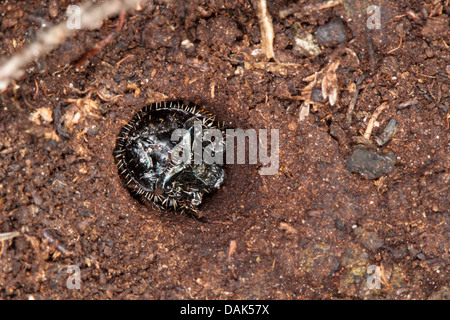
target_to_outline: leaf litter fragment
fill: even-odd
[[[302,90],[300,96],[293,96],[292,99],[302,100],[304,101],[301,107],[299,121],[303,121],[307,118],[311,104],[315,110],[317,105],[323,104],[319,102],[312,98],[312,94],[314,89],[316,85],[320,83],[323,98],[328,100],[331,106],[334,106],[338,100],[339,88],[336,72],[339,66],[340,62],[339,60],[335,60],[330,64],[326,67],[319,71],[309,76],[304,78],[302,81],[309,82]]]
[[[338,97],[338,82],[336,72],[339,66],[340,61],[336,60],[329,65],[322,81],[322,94],[324,99],[328,99],[331,106],[333,106],[336,104]]]
[[[33,112],[30,115],[29,120],[38,125],[41,125],[41,121],[45,121],[45,122],[49,123],[53,122],[53,118],[52,111],[49,107],[44,107],[37,109]]]

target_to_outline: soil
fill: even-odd
[[[18,232],[14,238],[0,242],[0,299],[449,299],[449,200],[450,168],[449,145],[450,72],[449,1],[344,1],[340,5],[302,14],[300,9],[317,1],[268,1],[268,8],[273,20],[275,61],[267,61],[261,50],[261,35],[255,2],[244,0],[152,1],[126,14],[124,28],[116,33],[119,16],[107,20],[96,30],[81,30],[56,49],[29,66],[23,76],[0,95],[0,233]],[[158,211],[135,200],[122,185],[112,154],[118,133],[136,111],[149,103],[177,99],[193,102],[209,110],[228,127],[247,129],[279,129],[279,171],[273,175],[261,175],[261,164],[226,165],[226,180],[219,190],[203,201],[201,212],[208,222],[202,222],[188,215]],[[1,3],[0,56],[10,56],[35,38],[41,28],[64,21],[66,7],[76,1],[11,1]],[[354,148],[353,138],[362,135],[375,108],[386,102],[390,106],[378,116],[371,138],[381,135],[391,118],[397,120],[397,129],[390,140],[376,151],[396,155],[395,168],[372,181],[346,169],[346,160]],[[336,72],[340,93],[334,106],[324,102],[317,104],[303,122],[299,120],[301,91],[309,84],[304,79],[337,59],[341,62]],[[321,33],[320,55],[308,56],[295,49],[295,38],[300,30],[310,33],[332,21]],[[366,7],[374,3],[381,8],[381,28],[368,29]],[[355,94],[351,84],[357,84],[358,92],[351,124],[347,126],[347,110]],[[70,287],[72,265],[80,269],[80,289]],[[116,31],[114,38],[96,53],[83,58],[97,44]],[[293,13],[281,18],[280,11],[293,7]]]

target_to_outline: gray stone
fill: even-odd
[[[348,36],[347,38],[345,27],[343,23],[340,19],[335,19],[330,21],[324,25],[317,28],[316,33],[316,38],[319,44],[326,46],[331,46],[348,41]]]
[[[369,150],[361,146],[357,146],[353,151],[347,159],[347,171],[354,173],[358,173],[370,180],[379,178],[384,174],[388,173],[393,170],[395,163],[396,156],[392,152],[386,153],[379,153],[375,151]]]

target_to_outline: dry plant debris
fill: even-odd
[[[0,233],[0,241],[4,241],[12,239],[20,235],[20,233],[16,231],[12,232],[10,232]]]
[[[273,27],[272,23],[272,19],[269,12],[268,12],[266,0],[259,0],[257,11],[257,14],[259,21],[261,33],[261,47],[266,56],[268,60],[272,59],[276,61],[273,47],[274,35]]]
[[[36,40],[5,61],[0,64],[0,91],[5,90],[13,79],[17,79],[24,74],[24,68],[30,63],[41,56],[46,54],[64,42],[69,37],[75,33],[76,29],[69,27],[66,21],[65,21],[38,34]],[[93,29],[98,28],[102,21],[108,18],[138,6],[141,0],[110,0],[97,5],[87,2],[80,6],[80,29]]]
[[[331,106],[333,106],[336,104],[338,96],[338,82],[337,78],[336,71],[339,66],[339,60],[336,60],[329,65],[325,73],[324,77],[322,81],[322,95],[324,99],[328,99]]]
[[[279,14],[280,18],[285,18],[293,14],[294,14],[299,17],[305,15],[313,14],[313,13],[318,11],[321,10],[331,8],[338,5],[342,3],[343,0],[327,0],[329,1],[325,1],[306,5],[301,5],[300,2],[291,6],[291,7],[285,9],[280,11]]]
[[[386,102],[384,102],[376,109],[369,120],[369,121],[364,134],[363,136],[366,140],[370,140],[370,135],[371,137],[372,132],[375,122],[382,111],[389,107],[389,104]]]
[[[320,102],[312,100],[312,93],[316,86],[320,83],[321,87],[321,93],[323,98],[328,100],[331,106],[334,106],[337,102],[338,98],[339,90],[338,80],[336,72],[339,66],[340,62],[339,60],[335,60],[327,66],[321,70],[303,79],[303,81],[308,82],[308,85],[303,88],[300,96],[296,96],[292,97],[293,99],[302,100],[304,101],[301,107],[300,112],[300,116],[299,120],[304,121],[309,113],[309,110],[312,105],[314,109],[317,109],[317,106],[323,104]]]
[[[53,122],[53,113],[50,107],[43,107],[38,109],[37,109],[33,112],[30,115],[30,121],[38,125],[41,125],[41,121],[45,121],[45,122],[49,123]]]

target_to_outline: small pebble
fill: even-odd
[[[317,28],[316,33],[316,37],[319,44],[326,46],[331,46],[348,41],[348,38],[346,34],[345,27],[343,23],[340,19],[332,20],[324,25]]]
[[[434,53],[432,49],[430,48],[426,48],[425,51],[425,53],[428,58],[432,58],[434,55]]]
[[[374,251],[378,249],[384,245],[384,242],[376,232],[366,232],[364,231],[361,236],[361,242],[363,246],[370,250]]]
[[[295,122],[290,122],[288,125],[288,129],[291,131],[295,131],[297,128],[297,123]]]
[[[358,173],[370,180],[380,178],[384,174],[388,173],[393,170],[395,163],[396,156],[392,152],[386,153],[379,153],[375,151],[369,150],[361,146],[357,146],[351,154],[347,159],[347,170],[352,173]]]
[[[375,137],[375,139],[377,143],[380,147],[384,145],[389,142],[394,135],[397,129],[397,123],[395,119],[391,119],[386,127],[383,131],[380,137]]]

